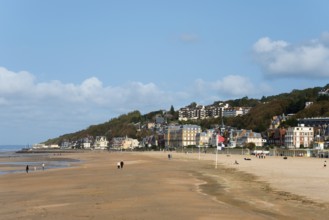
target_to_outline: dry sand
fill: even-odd
[[[65,154],[58,156],[61,160],[66,157],[83,161],[68,168],[55,169],[26,173],[19,173],[0,175],[0,219],[123,219],[198,219],[202,220],[217,219],[328,219],[329,213],[329,167],[323,168],[324,159],[306,158],[289,158],[285,160],[279,157],[269,157],[262,159],[251,157],[250,161],[243,160],[244,156],[234,156],[218,155],[218,166],[215,170],[215,154],[200,154],[191,154],[173,153],[173,158],[169,161],[166,153],[128,153],[90,152],[75,154]],[[125,162],[124,168],[120,170],[116,168],[116,163],[121,160]],[[11,158],[11,160],[24,160],[24,158]],[[240,164],[233,164],[236,159]]]

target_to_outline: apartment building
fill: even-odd
[[[315,117],[313,118],[309,118],[297,119],[299,124],[304,124],[305,126],[314,127],[315,129],[314,131],[316,135],[319,135],[323,137],[325,136],[329,136],[329,117]]]
[[[205,111],[206,109],[206,117],[211,118],[217,118],[221,116],[222,115],[222,111],[224,107],[210,106],[206,106]]]
[[[251,108],[244,107],[240,107],[230,108],[228,104],[224,104],[226,105],[212,106],[204,106],[200,105],[193,108],[185,107],[180,109],[179,112],[179,120],[182,121],[201,119],[210,118],[217,118],[221,116],[226,117],[234,117],[247,114]]]
[[[223,109],[223,117],[234,117],[244,115],[248,113],[250,109],[250,108],[237,107],[235,108],[227,108]]]
[[[165,146],[168,147],[183,147],[192,145],[196,145],[196,137],[198,133],[201,133],[201,127],[196,125],[171,125],[170,127],[169,125],[165,131],[164,139],[165,137]]]
[[[312,147],[312,145],[314,138],[314,131],[313,127],[305,127],[304,125],[300,125],[297,127],[292,127],[288,128],[285,137],[285,145],[287,148],[294,149],[299,148],[302,146],[306,148]]]

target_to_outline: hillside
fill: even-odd
[[[303,90],[294,90],[290,93],[285,93],[274,96],[263,97],[259,100],[255,99],[249,99],[246,97],[235,100],[228,100],[224,103],[228,103],[232,106],[247,106],[252,108],[248,114],[240,117],[228,118],[224,118],[224,124],[238,128],[251,129],[257,132],[264,132],[269,126],[273,116],[285,114],[285,115],[294,114],[289,120],[285,122],[285,126],[293,126],[297,124],[297,118],[314,117],[329,117],[329,96],[319,96],[318,93],[324,88],[316,87]],[[177,111],[174,110],[172,105],[170,111],[166,112],[159,110],[143,115],[138,111],[131,112],[112,119],[104,123],[90,126],[83,130],[73,133],[64,135],[44,142],[48,144],[54,143],[58,144],[65,140],[77,140],[85,137],[92,136],[105,135],[109,140],[115,137],[127,136],[139,139],[152,134],[152,130],[144,129],[147,122],[154,122],[156,116],[162,116],[169,122],[181,123],[177,121]],[[219,125],[222,119],[206,119],[192,122],[200,125],[203,129],[212,127],[215,124]],[[312,102],[314,103],[305,109],[305,102]],[[329,88],[329,84],[324,87]],[[183,122],[186,123],[193,123],[191,122]]]
[[[286,115],[294,114],[286,123],[287,126],[293,126],[297,125],[297,118],[314,117],[329,117],[329,96],[319,96],[318,93],[323,88],[317,87],[312,89],[298,90],[294,90],[290,93],[286,93],[275,96],[268,97],[264,97],[260,100],[261,102],[251,109],[249,113],[241,117],[229,118],[226,120],[226,124],[234,127],[250,129],[259,132],[265,131],[268,127],[270,123],[273,116],[285,114]],[[313,102],[313,104],[306,108],[305,107],[305,102]],[[328,84],[325,88],[329,88]]]

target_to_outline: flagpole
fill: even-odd
[[[219,148],[221,150],[223,146],[223,143],[225,139],[220,135],[217,134],[216,141],[216,162],[215,167],[217,170],[218,158],[218,152]],[[219,143],[221,143],[221,146],[219,146]]]
[[[198,145],[199,149],[199,161],[200,159],[200,145]]]
[[[217,169],[218,155],[218,148],[216,146],[216,160],[215,169]]]

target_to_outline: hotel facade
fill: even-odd
[[[165,131],[164,140],[165,138],[165,146],[168,147],[184,147],[194,145],[196,145],[196,138],[197,134],[201,133],[201,127],[197,125],[171,125],[170,127],[169,125]]]
[[[303,147],[307,148],[312,147],[312,145],[314,138],[314,131],[313,127],[306,127],[303,125],[301,125],[297,127],[292,127],[288,128],[285,137],[285,146],[290,149],[297,149]]]

